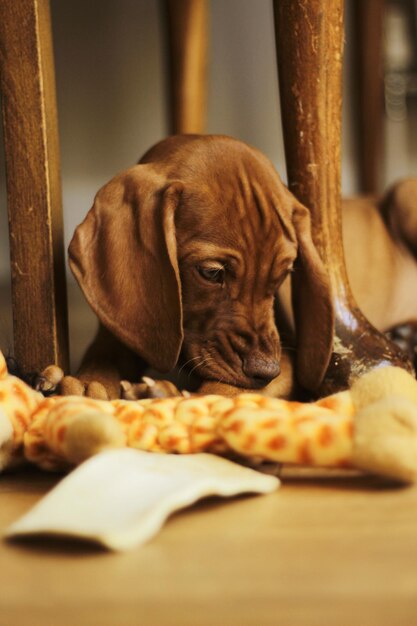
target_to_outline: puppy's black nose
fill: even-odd
[[[246,357],[243,361],[242,368],[245,375],[250,378],[255,386],[260,388],[266,386],[269,382],[280,374],[280,365],[278,361],[274,359],[267,359],[258,355],[254,354]]]

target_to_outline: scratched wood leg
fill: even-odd
[[[206,125],[207,75],[208,5],[207,0],[165,0],[168,28],[170,72],[170,131],[175,134],[186,133],[204,133]]]
[[[358,91],[356,116],[357,120],[356,129],[359,170],[359,186],[362,193],[377,194],[380,190],[380,177],[383,154],[383,53],[382,45],[383,39],[383,25],[386,0],[354,0],[352,5],[353,13],[353,35],[352,42],[354,46],[354,85]]]
[[[58,362],[64,369],[68,369],[68,336],[59,154],[53,56],[49,4],[48,0],[0,0],[0,64],[5,144],[12,283],[12,296],[15,356],[25,371],[39,371],[49,364]]]
[[[282,116],[288,177],[291,190],[312,211],[313,237],[329,273],[336,316],[332,358],[321,391],[327,393],[350,385],[355,378],[366,371],[384,364],[396,364],[411,369],[411,363],[405,362],[401,352],[372,327],[356,305],[349,286],[344,260],[341,225],[341,171],[340,167],[343,29],[343,0],[275,0],[274,5]]]

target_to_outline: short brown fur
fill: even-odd
[[[138,165],[117,176],[100,190],[87,217],[77,229],[69,248],[71,268],[100,321],[99,332],[84,359],[78,376],[90,395],[97,395],[97,381],[105,387],[98,393],[114,397],[119,394],[121,378],[137,382],[148,365],[165,373],[179,364],[195,371],[202,391],[232,394],[245,389],[263,388],[266,393],[284,396],[291,395],[294,380],[291,353],[282,350],[274,315],[274,297],[291,272],[297,342],[295,371],[298,382],[311,391],[317,389],[323,378],[331,354],[334,316],[327,275],[312,240],[309,211],[286,189],[269,160],[257,150],[239,141],[223,136],[171,136],[148,151]],[[76,380],[68,377],[63,382],[63,392],[74,392]],[[385,236],[394,250],[405,247],[393,239],[384,225]],[[377,220],[372,209],[364,219]]]

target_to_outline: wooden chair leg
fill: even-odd
[[[0,64],[6,163],[12,283],[12,296],[15,356],[24,371],[39,371],[49,364],[56,363],[68,369],[68,336],[59,154],[53,59],[49,5],[48,0],[0,0]]]
[[[340,158],[341,130],[343,26],[343,0],[275,0],[274,5],[282,116],[289,186],[293,193],[311,210],[314,240],[329,273],[336,316],[332,357],[321,391],[327,393],[348,386],[358,375],[383,364],[397,364],[411,369],[411,364],[404,361],[403,353],[370,325],[355,303],[349,286],[344,260],[341,225],[341,175]]]
[[[206,119],[207,49],[208,13],[208,5],[207,0],[165,0],[168,22],[168,30],[170,69],[170,100],[171,132],[175,134],[186,133],[205,133]]]
[[[352,7],[353,11],[354,45],[354,71],[355,79],[353,83],[357,90],[356,130],[359,171],[359,184],[360,192],[368,194],[377,194],[380,190],[380,180],[383,152],[383,52],[383,22],[385,6],[385,0],[354,0]]]

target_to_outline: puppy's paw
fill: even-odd
[[[64,376],[59,386],[59,394],[67,396],[71,395],[78,396],[86,396],[86,385],[80,380],[72,376]]]
[[[60,385],[64,378],[64,374],[63,370],[59,367],[55,365],[51,365],[46,368],[39,374],[35,375],[33,379],[32,385],[35,390],[39,391],[45,395],[51,395],[57,392]]]
[[[176,388],[174,384],[169,381],[157,380],[144,376],[141,383],[131,383],[127,381],[121,381],[121,398],[128,400],[150,399],[159,398],[167,398],[177,396],[189,396],[188,392],[181,392]]]
[[[68,396],[66,395],[84,396],[95,399],[102,400],[110,400],[109,395],[104,385],[97,381],[92,381],[87,383],[75,377],[69,376],[64,376],[59,386],[59,394]]]
[[[86,389],[85,394],[87,397],[99,400],[110,400],[110,396],[105,386],[101,383],[97,381],[92,381],[86,385]]]

